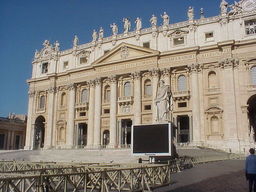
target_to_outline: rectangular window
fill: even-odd
[[[86,64],[87,62],[87,57],[81,57],[80,60],[80,64]]]
[[[144,108],[145,111],[150,110],[151,110],[151,105],[145,105]]]
[[[41,73],[43,74],[48,72],[48,63],[44,63],[42,64]]]
[[[150,42],[144,42],[143,45],[143,47],[148,48],[150,48]]]
[[[256,32],[256,19],[252,19],[252,20],[245,21],[245,31],[246,35],[248,35],[255,34]]]
[[[173,41],[174,45],[181,45],[185,43],[184,38],[185,37],[181,37],[177,38],[174,38]]]
[[[66,60],[63,64],[63,69],[67,69],[68,67],[69,62],[67,61]]]
[[[179,104],[178,102],[178,107],[181,108],[187,107],[187,103],[185,102],[180,102]]]
[[[213,32],[207,32],[209,33],[205,33],[205,41],[213,41],[214,39],[214,37]]]
[[[110,109],[104,109],[104,114],[109,114],[110,113]]]
[[[86,112],[80,112],[80,116],[86,116]]]

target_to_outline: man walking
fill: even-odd
[[[255,154],[255,150],[254,148],[250,148],[249,153],[250,151],[250,155],[246,158],[245,169],[246,178],[249,182],[249,192],[252,192],[252,188],[254,188],[254,192],[256,192],[256,156],[253,154]]]

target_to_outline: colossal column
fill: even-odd
[[[157,69],[153,69],[152,72],[152,93],[153,91],[152,98],[152,123],[155,123],[157,118],[156,117],[157,108],[156,107],[155,100],[157,92],[157,90],[159,79],[159,70]]]
[[[100,142],[101,130],[101,79],[97,78],[95,81],[95,104],[94,111],[95,109],[94,118],[94,147],[96,148],[100,147]]]
[[[133,75],[134,81],[134,106],[133,104],[134,108],[134,124],[137,125],[141,124],[141,90],[142,92],[141,85],[141,74],[139,72],[135,72]]]
[[[112,76],[110,79],[110,84],[111,91],[110,100],[110,140],[109,147],[114,148],[117,146],[117,122],[116,118],[117,108],[117,84],[116,77]]]
[[[198,73],[198,69],[199,65],[197,64],[193,64],[189,66],[191,71],[191,94],[192,112],[192,116],[193,120],[192,122],[193,140],[192,142],[197,145],[200,141],[200,134],[201,130],[200,121],[200,109],[199,94],[199,90]]]
[[[223,110],[224,108],[223,116],[223,120],[224,126],[225,132],[224,130],[225,139],[230,140],[230,148],[234,148],[237,143],[238,138],[237,121],[237,117],[236,113],[237,109],[236,108],[237,104],[236,103],[235,92],[234,71],[234,66],[237,64],[235,60],[231,58],[227,59],[223,60],[225,61],[220,62],[220,64],[223,69],[223,98]]]
[[[89,101],[89,105],[88,120],[88,133],[87,144],[87,148],[91,148],[93,145],[94,129],[94,115],[95,99],[95,83],[94,81],[90,81]]]
[[[47,101],[48,99],[47,105],[48,103],[47,108],[47,112],[48,112],[47,116],[47,120],[46,135],[46,141],[45,148],[48,149],[52,147],[52,141],[53,127],[54,121],[53,123],[54,111],[54,100],[55,90],[57,90],[53,87],[49,89],[48,90],[48,96]]]
[[[73,84],[72,83],[69,87],[69,99],[68,112],[67,129],[67,148],[72,148],[74,145],[74,121],[75,109],[74,111],[75,103],[75,85]]]
[[[26,131],[26,143],[24,149],[29,150],[33,148],[32,143],[32,138],[33,140],[32,133],[33,133],[32,130],[33,129],[32,122],[33,106],[34,102],[35,92],[33,91],[29,91],[29,95],[28,110],[27,124]]]

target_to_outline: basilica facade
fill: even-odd
[[[43,43],[43,48],[34,55],[32,77],[28,80],[29,88],[29,99],[26,144],[25,149],[76,148],[120,148],[129,147],[131,143],[131,125],[157,123],[158,112],[156,101],[160,81],[169,87],[170,97],[168,101],[166,120],[172,122],[174,138],[178,145],[198,146],[215,148],[233,152],[243,151],[255,143],[256,117],[256,0],[243,0],[230,5],[223,0],[220,3],[220,12],[218,16],[206,18],[202,8],[199,17],[195,17],[193,7],[189,7],[187,13],[188,19],[183,22],[170,24],[170,16],[165,12],[159,17],[154,15],[149,19],[150,27],[143,29],[141,18],[135,19],[135,31],[131,31],[131,21],[127,18],[123,18],[123,26],[119,27],[114,23],[110,25],[112,32],[111,36],[104,37],[104,29],[93,31],[91,43],[79,44],[79,38],[75,35],[72,49],[60,51],[59,41],[52,44],[47,40]]]

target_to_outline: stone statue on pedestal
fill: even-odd
[[[169,17],[165,11],[162,16],[161,14],[161,16],[163,20],[163,26],[168,26],[169,24]]]
[[[73,40],[73,47],[77,47],[78,45],[79,40],[77,36],[76,34]]]
[[[124,29],[124,33],[128,33],[128,31],[129,31],[131,27],[131,23],[128,18],[123,18],[124,27],[123,25]]]
[[[168,122],[169,118],[168,117],[168,113],[170,110],[169,105],[170,107],[170,98],[171,94],[170,92],[170,88],[167,84],[166,86],[164,80],[160,80],[159,83],[155,99],[156,111],[156,122],[160,123],[163,122]]]
[[[135,21],[136,27],[136,31],[140,31],[142,27],[142,22],[140,18],[138,16]]]
[[[157,23],[157,17],[153,14],[150,20],[151,26],[152,27],[156,27]]]
[[[109,26],[112,28],[112,33],[113,35],[117,35],[118,31],[118,28],[116,24],[114,23]]]
[[[98,35],[95,29],[94,28],[92,35],[92,40],[94,43],[97,39]]]
[[[102,27],[100,27],[99,34],[99,40],[102,40],[104,36],[104,31]]]
[[[228,4],[225,0],[221,0],[223,1],[220,3],[220,6],[221,16],[223,16],[227,15],[228,9]]]
[[[188,19],[190,21],[194,20],[194,8],[190,6],[187,13]]]

